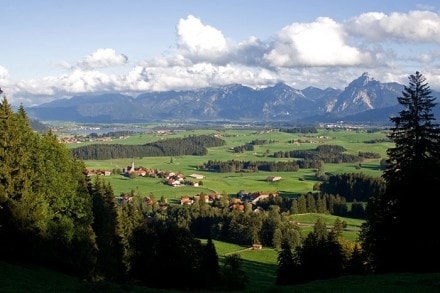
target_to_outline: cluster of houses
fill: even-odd
[[[89,176],[93,176],[97,175],[104,176],[109,176],[113,173],[111,171],[100,169],[96,170],[88,168],[85,171],[88,177]]]
[[[140,167],[136,169],[133,161],[132,164],[124,168],[122,171],[122,176],[137,176],[157,178],[164,178],[164,183],[171,186],[191,185],[197,187],[205,176],[200,174],[192,174],[187,177],[200,181],[195,181],[187,180],[184,175],[185,174]],[[236,197],[231,199],[229,202],[229,207],[233,210],[238,210],[243,211],[246,203],[250,203],[254,206],[259,201],[270,197],[271,196],[278,196],[278,192],[248,192],[241,190]],[[204,200],[206,203],[210,204],[221,197],[221,195],[216,193],[206,195],[202,195],[198,194],[193,196],[182,196],[180,200],[180,205],[191,205],[200,200]],[[96,175],[110,176],[112,172],[105,170],[97,170],[87,169],[86,171],[89,176]],[[119,204],[132,201],[133,197],[129,195],[124,195],[116,198]],[[267,176],[266,181],[271,182],[276,182],[283,178],[279,176]],[[149,197],[145,197],[144,200],[146,204],[153,204],[155,201]]]
[[[106,136],[100,137],[93,137],[78,135],[72,135],[70,136],[58,137],[58,141],[61,143],[72,144],[76,143],[77,144],[87,142],[107,142],[112,141],[115,139],[120,139],[120,140],[124,139],[128,139],[130,137],[127,135],[125,135],[117,137]]]
[[[181,197],[180,202],[181,205],[191,205],[196,202],[200,200],[204,200],[204,202],[210,204],[214,202],[214,200],[222,198],[220,194],[217,194],[213,193],[215,194],[206,195],[202,195],[198,194],[191,197],[189,196],[185,196]]]
[[[236,210],[243,211],[246,203],[251,203],[252,205],[256,205],[258,201],[266,199],[272,196],[274,197],[279,195],[278,192],[247,192],[242,190],[236,195],[238,196],[229,200],[229,206],[232,210]],[[191,205],[200,200],[204,200],[204,202],[210,204],[214,202],[214,200],[218,199],[222,196],[219,194],[211,194],[209,195],[196,195],[192,197],[187,196],[181,197],[180,202],[181,205]]]
[[[272,196],[278,196],[278,192],[253,192],[249,193],[244,191],[240,191],[237,196],[229,200],[229,206],[230,210],[244,211],[246,203],[251,203],[254,207],[258,201],[266,199]],[[180,199],[180,205],[192,205],[202,200],[208,204],[212,204],[216,200],[221,199],[221,194],[214,193],[207,195],[203,194],[199,194],[192,196],[182,196]],[[122,205],[121,204],[132,201],[134,197],[128,194],[125,194],[115,198],[118,204]],[[148,205],[156,203],[157,201],[151,197],[145,196],[142,200]],[[167,203],[163,204],[160,204],[160,209],[165,210],[167,209]],[[262,210],[258,208],[253,208],[253,212],[257,212]]]
[[[123,176],[139,176],[146,177],[144,176],[155,178],[164,178],[164,184],[174,187],[184,185],[190,185],[195,187],[199,186],[199,181],[195,181],[187,180],[184,174],[154,169],[140,167],[136,169],[133,161],[131,166],[127,166],[123,171]],[[205,176],[198,174],[191,174],[189,177],[199,180],[204,179]]]
[[[242,190],[241,190],[234,199],[235,208],[239,208],[237,209],[242,210],[244,209],[244,203],[251,203],[252,205],[256,205],[258,201],[260,201],[268,198],[272,196],[275,197],[279,195],[278,192],[249,192]]]

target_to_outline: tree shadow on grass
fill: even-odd
[[[290,198],[294,199],[301,195],[300,193],[297,193],[289,191],[278,191],[279,195],[286,198]]]
[[[248,283],[245,289],[250,292],[267,292],[268,289],[276,285],[276,273],[277,265],[261,263],[259,262],[247,260],[242,260],[242,266],[248,279]]]
[[[313,175],[304,175],[303,178],[304,180],[308,180],[311,181],[316,180],[316,177]]]
[[[380,166],[371,164],[366,164],[362,163],[361,165],[361,169],[367,169],[372,170],[381,171],[385,170]]]

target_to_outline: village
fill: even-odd
[[[194,173],[187,176],[181,173],[140,167],[135,167],[135,163],[133,161],[130,165],[125,167],[122,171],[121,176],[132,178],[137,177],[163,178],[163,183],[172,187],[189,186],[198,187],[203,185],[204,175]],[[240,190],[235,197],[228,199],[228,205],[231,210],[235,210],[244,211],[246,203],[252,205],[252,210],[258,212],[257,202],[266,198],[278,196],[278,192],[273,191],[269,192],[265,191],[265,192],[260,191],[250,192]],[[206,194],[201,193],[190,196],[181,196],[180,201],[180,205],[193,205],[201,200],[208,204],[213,204],[216,200],[220,200],[222,195],[218,193]],[[108,176],[112,175],[112,172],[107,170],[98,170],[86,169],[87,176]],[[132,194],[122,194],[115,198],[120,205],[126,202],[132,201],[134,197]],[[157,201],[153,198],[149,196],[144,196],[143,199],[146,204],[155,204]],[[265,180],[272,183],[283,179],[279,176],[268,176]],[[160,203],[161,209],[166,209],[167,203]]]

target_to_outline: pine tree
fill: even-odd
[[[337,237],[342,237],[342,232],[344,229],[344,222],[339,219],[339,217],[335,219],[334,224],[332,231],[335,235]]]
[[[293,253],[288,241],[283,241],[281,244],[281,250],[278,255],[278,260],[277,275],[276,280],[277,284],[282,285],[292,283],[292,280],[295,267],[295,263]]]
[[[439,221],[437,217],[440,200],[438,196],[440,192],[440,129],[432,113],[435,99],[431,94],[431,90],[422,74],[418,72],[409,76],[409,85],[404,87],[402,94],[398,99],[399,104],[403,107],[398,116],[390,118],[394,125],[390,130],[389,137],[394,141],[395,146],[387,151],[389,158],[387,168],[382,175],[386,181],[386,192],[371,199],[367,207],[368,219],[361,232],[362,248],[367,253],[370,262],[374,269],[380,272],[403,271],[440,271],[440,242],[431,232],[437,230]],[[417,230],[417,236],[412,233]]]
[[[383,174],[388,183],[405,179],[405,173],[412,171],[414,167],[425,167],[432,158],[437,159],[440,157],[440,151],[439,147],[440,139],[440,130],[432,112],[433,108],[436,104],[433,96],[424,76],[418,72],[409,76],[409,86],[405,86],[401,97],[398,97],[398,103],[404,107],[397,117],[392,117],[390,120],[394,123],[389,136],[395,143],[395,147],[388,149],[387,153],[391,164]]]
[[[223,275],[222,278],[223,280],[222,285],[225,290],[236,290],[245,289],[249,280],[247,276],[242,267],[242,259],[240,254],[230,254],[225,256],[223,269],[222,270]]]
[[[203,247],[203,256],[201,262],[201,271],[205,285],[204,287],[210,287],[214,286],[218,284],[220,280],[220,269],[218,255],[214,244],[211,237],[209,237],[206,244]]]
[[[297,249],[300,266],[299,271],[302,271],[302,281],[308,281],[316,279],[320,279],[338,276],[342,274],[346,260],[341,244],[339,243],[335,233],[327,231],[325,223],[322,219],[319,218],[315,223],[313,231],[307,235],[302,246]]]
[[[29,251],[34,250],[45,236],[48,222],[48,207],[41,193],[35,191],[33,184],[35,177],[34,170],[34,159],[35,147],[38,143],[38,137],[31,128],[24,108],[20,106],[18,113],[14,113],[5,96],[0,106],[0,236],[2,240],[0,244],[0,256],[27,258],[31,256]],[[32,257],[37,257],[38,253],[34,253]]]
[[[299,200],[296,199],[292,200],[290,211],[291,214],[297,214],[298,212],[298,201]]]
[[[346,271],[350,274],[364,274],[367,272],[367,268],[366,268],[364,263],[365,261],[365,257],[358,243],[356,243],[351,254],[350,258],[349,258]]]
[[[132,237],[134,232],[144,226],[144,221],[142,213],[137,209],[132,202],[126,202],[121,206],[117,208],[117,224],[116,231],[117,235],[121,240],[122,247],[123,251],[123,262],[125,266],[125,270],[129,272],[132,268],[130,259],[133,257],[134,251],[131,242]]]
[[[312,193],[308,193],[306,196],[307,207],[307,211],[310,213],[315,213],[317,212],[316,205],[316,201],[314,195]]]
[[[117,220],[117,209],[113,191],[110,184],[105,184],[98,175],[93,186],[93,213],[94,217],[93,228],[97,237],[98,254],[97,255],[97,267],[99,271],[106,279],[119,281],[124,279],[126,273],[122,261],[123,253],[121,237],[116,234]]]
[[[307,204],[306,197],[305,195],[300,195],[298,199],[298,213],[301,214],[306,213],[308,212],[307,208]]]

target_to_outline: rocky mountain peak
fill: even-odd
[[[368,85],[369,83],[373,82],[377,82],[368,72],[364,72],[360,77],[354,80],[349,84],[347,88],[353,87],[358,88],[364,87]]]

